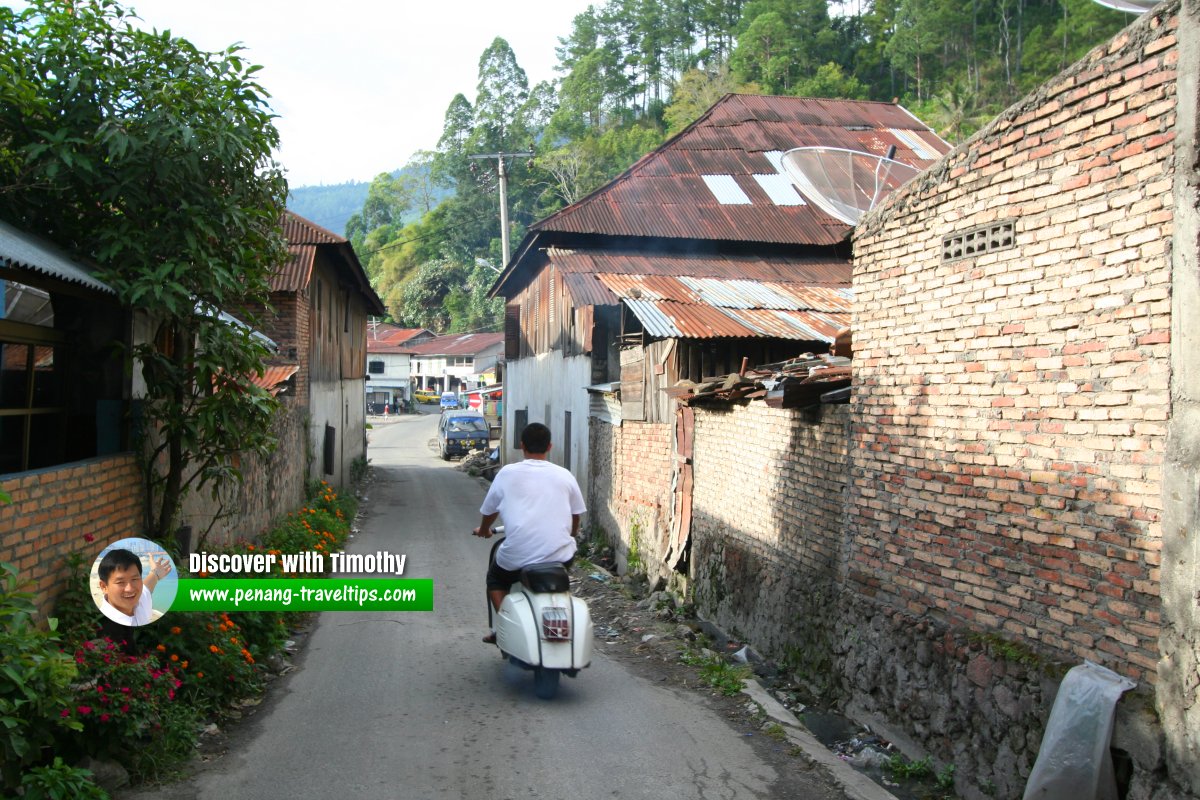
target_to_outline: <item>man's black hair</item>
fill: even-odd
[[[544,454],[548,451],[551,441],[551,433],[549,428],[542,423],[534,422],[529,424],[523,429],[520,439],[525,452],[531,454]]]
[[[98,571],[100,581],[107,583],[112,572],[118,568],[136,567],[139,575],[142,575],[142,566],[140,558],[130,551],[119,547],[108,552],[101,560]]]

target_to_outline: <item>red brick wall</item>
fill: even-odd
[[[1093,659],[1140,681],[1155,682],[1160,622],[1159,576],[1161,485],[1169,395],[1171,189],[1175,107],[1175,17],[1162,17],[1161,8],[1028,98],[859,226],[855,240],[855,371],[850,532],[853,540],[849,579],[854,590],[902,609],[1008,635],[1070,660]],[[942,260],[943,237],[1006,221],[1014,222],[1014,246],[951,262]]]
[[[50,611],[66,573],[64,560],[70,553],[80,552],[88,563],[108,543],[121,538],[144,535],[143,483],[133,454],[120,454],[0,479],[0,488],[12,496],[12,504],[0,506],[0,561],[12,563],[18,568],[21,582],[37,593],[37,603],[43,614]],[[86,541],[85,534],[94,537],[94,541]]]
[[[311,311],[307,294],[278,292],[271,295],[271,310],[260,310],[260,320],[263,333],[278,345],[278,354],[267,362],[273,364],[299,364],[300,370],[295,377],[296,395],[306,403],[308,399],[309,372],[307,355],[310,346],[309,331]],[[297,352],[294,357],[290,352],[293,348]]]
[[[616,426],[592,418],[589,447],[591,463],[589,490],[589,522],[604,529],[613,538],[622,563],[627,556],[636,526],[639,554],[644,566],[656,571],[656,559],[664,550],[671,509],[672,425],[626,421]]]
[[[845,553],[844,500],[848,471],[848,406],[828,405],[808,414],[798,409],[773,409],[758,401],[742,406],[695,409],[694,481],[691,568],[697,609],[704,617],[752,642],[756,648],[812,675],[829,670],[837,582]]]

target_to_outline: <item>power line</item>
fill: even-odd
[[[359,256],[367,256],[398,246],[436,236],[448,230],[454,230],[472,224],[471,222],[465,222],[454,225],[445,226],[436,231],[426,234],[401,241],[393,242],[378,248],[358,253]]]

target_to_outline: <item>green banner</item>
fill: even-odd
[[[433,579],[353,578],[244,579],[181,578],[171,611],[433,611]]]

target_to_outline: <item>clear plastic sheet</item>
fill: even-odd
[[[1135,687],[1136,683],[1090,661],[1069,670],[1059,688],[1034,766],[1025,789],[1024,800],[1116,800],[1117,793],[1109,750],[1116,704],[1122,694]]]

